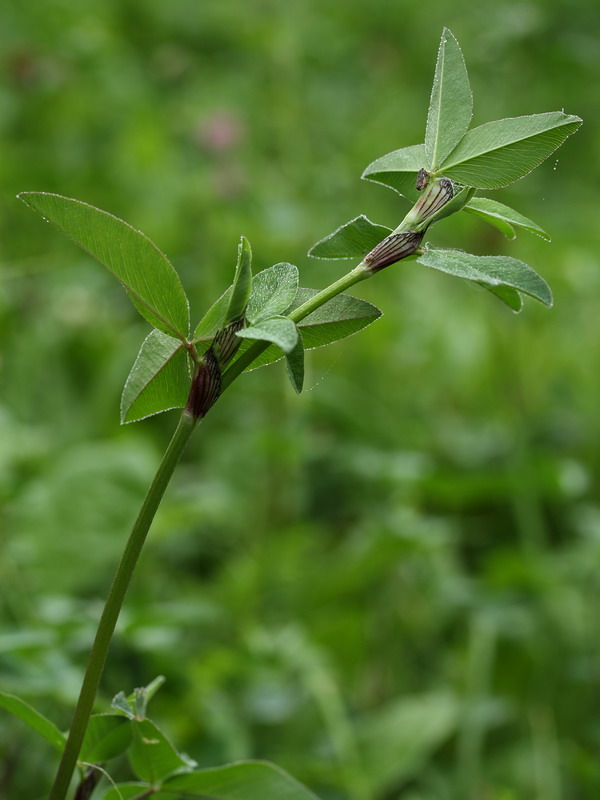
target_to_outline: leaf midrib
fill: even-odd
[[[447,160],[437,172],[447,171],[455,167],[463,165],[476,158],[491,154],[518,144],[528,140],[543,136],[550,133],[566,125],[571,125],[576,124],[578,118],[569,116],[559,123],[543,130],[532,134],[513,139],[511,141],[490,149],[472,153],[472,154],[462,160],[451,163]],[[471,133],[473,133],[482,128],[505,120],[499,120],[486,123],[473,129],[465,135],[465,139]],[[464,139],[456,146],[455,150],[459,148],[464,142]],[[452,153],[449,153],[448,159],[452,158]],[[533,115],[524,115],[522,119]],[[518,117],[505,119],[520,119]]]
[[[431,162],[431,170],[435,170],[436,168],[438,150],[440,134],[440,123],[443,88],[443,79],[446,57],[447,34],[444,31],[444,37],[443,42],[440,48],[440,70],[438,98],[438,102],[436,111],[437,113],[436,117],[437,123],[435,127],[435,134],[433,142],[433,146]]]

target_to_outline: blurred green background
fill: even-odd
[[[47,0],[27,3],[5,0],[0,11],[0,586],[0,685],[36,704],[67,728],[93,631],[121,545],[177,418],[173,412],[122,429],[118,424],[120,390],[147,328],[112,277],[14,198],[22,190],[57,191],[112,211],[151,236],[180,271],[197,319],[232,277],[239,234],[251,239],[257,270],[284,259],[300,266],[303,285],[322,287],[346,271],[344,262],[311,262],[304,254],[313,243],[359,213],[394,227],[406,210],[402,197],[358,178],[367,163],[391,150],[421,141],[441,27],[450,26],[463,47],[475,96],[475,125],[495,118],[561,109],[584,117],[583,129],[531,176],[492,196],[531,216],[553,236],[552,245],[524,233],[514,243],[467,214],[443,222],[429,234],[435,244],[520,257],[541,272],[556,293],[551,312],[530,302],[517,317],[486,293],[412,263],[391,267],[356,291],[386,313],[371,329],[308,357],[307,391],[297,399],[278,365],[246,375],[222,398],[195,436],[156,521],[113,646],[98,706],[162,673],[169,679],[153,703],[154,716],[172,738],[203,765],[250,757],[275,760],[326,800],[575,800],[600,797],[600,649],[599,342],[598,107],[600,18],[591,0],[444,2],[220,0]],[[53,768],[53,753],[22,725],[2,714],[0,720],[0,796],[43,799]]]

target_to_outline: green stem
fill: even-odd
[[[116,624],[139,557],[152,522],[174,470],[195,427],[196,422],[191,415],[184,411],[148,491],[133,527],[116,572],[103,610],[89,658],[80,694],[67,741],[50,795],[48,800],[64,800],[69,788],[93,706]]]
[[[288,314],[289,319],[296,323],[300,321],[324,304],[353,285],[370,277],[373,273],[361,262],[355,268],[338,280],[334,282]],[[222,392],[269,346],[271,342],[257,341],[242,354],[225,372],[222,377],[221,390]]]

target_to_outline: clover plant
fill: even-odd
[[[176,748],[147,714],[147,704],[162,679],[129,695],[118,693],[108,714],[92,714],[107,654],[124,598],[152,521],[186,443],[222,393],[244,372],[283,359],[294,390],[302,392],[305,352],[353,334],[375,321],[381,312],[370,303],[346,294],[347,289],[403,259],[477,283],[518,313],[526,295],[550,307],[553,295],[544,279],[524,262],[505,255],[476,255],[423,243],[425,234],[438,220],[457,213],[470,213],[493,225],[512,239],[517,228],[548,238],[539,225],[495,199],[479,196],[479,191],[500,189],[520,179],[546,159],[581,125],[581,118],[558,111],[498,120],[471,128],[473,101],[466,67],[456,38],[446,28],[441,37],[423,143],[396,149],[367,166],[362,177],[395,190],[413,205],[394,230],[360,214],[315,244],[308,255],[322,259],[359,259],[359,265],[321,291],[300,287],[297,267],[284,261],[252,275],[252,250],[246,237],[240,239],[233,282],[192,327],[188,300],[179,276],[165,255],[147,236],[111,214],[74,199],[42,192],[25,192],[18,196],[107,268],[124,287],[137,311],[152,325],[126,380],[121,403],[121,422],[128,423],[175,408],[183,409],[173,436],[144,501],[119,563],[97,630],[80,695],[68,736],[23,700],[12,695],[0,694],[0,705],[34,729],[57,751],[60,762],[49,800],[90,798],[104,775],[105,799],[203,797],[237,800],[307,800],[315,795],[273,764],[253,760],[203,770]],[[133,780],[116,785],[110,775],[110,761],[126,752]]]

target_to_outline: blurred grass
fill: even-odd
[[[66,728],[102,599],[124,537],[174,423],[173,414],[119,429],[120,389],[147,328],[110,277],[13,198],[19,190],[58,191],[110,210],[148,233],[175,262],[199,316],[231,278],[240,233],[252,241],[257,270],[283,259],[300,265],[304,285],[323,286],[342,273],[344,265],[305,259],[311,244],[359,212],[390,226],[404,213],[401,197],[357,179],[365,165],[383,153],[421,140],[441,27],[450,26],[464,49],[475,96],[475,122],[561,108],[584,117],[582,130],[532,176],[495,195],[539,222],[554,237],[551,245],[525,235],[510,243],[475,219],[460,217],[437,225],[430,239],[482,254],[501,252],[525,259],[553,285],[556,307],[549,312],[530,303],[517,318],[482,292],[408,264],[388,269],[359,291],[384,309],[385,317],[363,334],[309,356],[308,392],[295,398],[278,366],[248,375],[223,397],[199,432],[160,513],[120,626],[103,686],[103,700],[164,673],[169,681],[154,702],[154,712],[177,743],[204,764],[249,756],[276,760],[325,798],[578,800],[600,795],[598,700],[600,651],[597,617],[600,554],[598,265],[598,16],[589,1],[426,4],[302,0],[292,6],[270,0],[211,2],[140,0],[9,2],[0,11],[0,270],[0,578],[1,592],[0,679],[3,689],[23,693]],[[16,722],[0,717],[0,795],[39,798],[52,770],[51,754]]]

